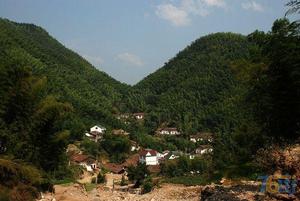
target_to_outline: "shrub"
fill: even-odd
[[[96,177],[93,177],[91,181],[92,184],[95,184],[96,182]]]
[[[147,193],[152,191],[154,185],[153,184],[151,177],[147,178],[143,183],[142,187],[142,191],[143,193]]]
[[[97,176],[97,182],[98,184],[103,183],[106,181],[105,175],[100,172]]]
[[[123,174],[121,180],[120,185],[123,186],[127,185],[127,183],[124,176]]]

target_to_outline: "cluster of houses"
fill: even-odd
[[[85,135],[86,137],[95,142],[97,142],[103,139],[103,135],[105,134],[106,130],[106,128],[102,126],[98,125],[94,125],[96,126],[91,127],[89,132],[86,132]],[[127,132],[122,129],[115,129],[110,132],[114,135],[127,136],[131,133],[129,133]],[[140,148],[140,146],[134,141],[130,140],[131,146],[131,151],[138,151]]]
[[[200,156],[204,154],[208,154],[213,152],[213,148],[211,144],[212,143],[214,138],[212,134],[208,132],[201,132],[190,136],[190,141],[196,143],[200,142],[198,147],[195,149],[193,153],[191,153],[187,154],[180,151],[165,151],[161,153],[155,150],[151,149],[145,149],[140,152],[139,153],[139,161],[140,163],[144,163],[147,165],[158,165],[165,160],[172,160],[184,155],[188,156],[190,159],[194,159],[196,156]],[[180,135],[180,132],[175,128],[166,128],[158,130],[159,134],[164,135]]]
[[[122,121],[126,124],[130,124],[129,118],[130,119],[134,119],[140,121],[144,120],[145,116],[145,113],[141,112],[136,112],[138,113],[133,113],[131,114],[127,113],[116,115],[116,118]]]
[[[130,140],[131,144],[131,152],[138,152],[129,158],[122,164],[118,164],[110,163],[102,164],[103,167],[115,173],[120,173],[124,172],[127,167],[131,165],[136,165],[139,163],[145,163],[147,166],[152,167],[159,166],[159,164],[166,160],[173,160],[183,155],[187,156],[191,159],[193,159],[197,156],[213,152],[213,148],[211,144],[214,139],[212,133],[206,132],[200,132],[190,136],[190,141],[198,145],[198,146],[193,152],[188,154],[180,151],[165,151],[161,153],[155,150],[151,149],[141,149],[139,145],[134,141]],[[80,153],[76,153],[70,157],[70,161],[75,164],[78,164],[84,167],[88,171],[95,171],[100,165],[96,161],[96,160],[86,155]],[[85,135],[87,137],[92,141],[97,142],[102,139],[106,131],[105,127],[98,125],[94,125],[96,126],[91,127],[89,132],[86,132]],[[181,132],[175,127],[163,127],[156,130],[156,135],[165,136],[180,136]],[[132,117],[138,120],[142,120],[146,117],[144,113],[135,113],[131,114],[122,114],[117,117],[119,119],[125,120]],[[118,135],[127,136],[130,134],[122,129],[115,129],[110,132],[114,135]]]

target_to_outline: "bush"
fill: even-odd
[[[100,172],[97,176],[97,182],[98,184],[103,183],[105,183],[106,180],[105,175]]]
[[[91,181],[92,184],[95,184],[96,182],[96,177],[93,177]]]
[[[143,193],[147,193],[152,191],[153,187],[154,186],[151,178],[146,179],[143,183],[142,187],[142,191]]]
[[[148,170],[146,165],[140,163],[135,167],[132,166],[128,167],[128,179],[135,182],[135,187],[139,187],[143,182],[146,177],[150,174],[149,170]]]
[[[127,185],[127,183],[124,176],[123,174],[121,180],[120,185],[123,186]]]

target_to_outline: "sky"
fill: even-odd
[[[216,32],[232,32],[248,34],[256,30],[269,31],[275,19],[283,17],[287,9],[284,5],[288,0],[0,0],[0,17],[19,22],[32,23],[41,26],[59,41],[85,58],[98,69],[107,73],[117,80],[133,85],[162,66],[184,48],[199,37]]]

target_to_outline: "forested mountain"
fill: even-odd
[[[111,114],[119,109],[115,106],[119,105],[122,95],[128,86],[115,80],[105,73],[96,69],[83,58],[74,52],[66,48],[41,28],[35,25],[31,24],[16,23],[4,19],[0,19],[0,60],[5,61],[9,59],[14,61],[19,65],[26,66],[32,68],[33,74],[39,76],[47,78],[47,93],[52,94],[62,101],[66,101],[72,104],[80,118],[84,123],[91,124],[100,122],[109,125],[117,123]]]
[[[199,38],[169,61],[161,68],[144,79],[135,86],[130,87],[117,81],[95,68],[80,56],[62,45],[41,28],[31,24],[14,23],[8,20],[0,19],[0,176],[0,197],[9,196],[6,200],[18,200],[15,196],[23,196],[25,200],[33,200],[40,190],[49,190],[55,181],[77,178],[80,171],[77,167],[69,166],[66,151],[67,145],[83,137],[84,129],[96,123],[115,129],[122,128],[131,133],[125,137],[111,135],[109,128],[99,144],[86,139],[79,142],[83,152],[100,158],[109,156],[111,161],[122,162],[130,152],[130,140],[134,140],[143,147],[162,151],[166,150],[187,152],[192,153],[198,145],[191,142],[188,136],[199,131],[212,131],[214,138],[212,143],[213,151],[208,160],[204,157],[194,164],[197,170],[205,171],[205,177],[216,178],[232,175],[246,177],[256,175],[262,170],[266,172],[275,162],[268,159],[268,154],[261,159],[270,164],[258,164],[253,160],[261,147],[268,148],[275,144],[292,143],[299,139],[300,131],[300,22],[290,22],[285,18],[274,21],[271,31],[267,33],[256,31],[247,36],[231,33],[216,33]],[[162,126],[175,126],[184,134],[178,136],[153,136],[155,130]],[[140,121],[130,118],[125,126],[113,114],[126,113],[145,112],[145,119]],[[172,163],[169,170],[178,176],[184,176],[188,171],[188,159],[184,157],[180,168]]]
[[[251,49],[254,45],[248,41],[246,37],[238,34],[230,33],[218,33],[202,37],[191,44],[178,54],[161,68],[141,81],[134,87],[129,105],[134,110],[147,110],[150,114],[150,124],[155,127],[162,123],[167,123],[176,125],[189,134],[198,130],[214,130],[218,128],[222,129],[224,128],[229,129],[239,120],[240,110],[237,106],[240,96],[244,91],[233,75],[231,65],[234,61],[249,58]],[[138,99],[143,99],[140,105]]]

